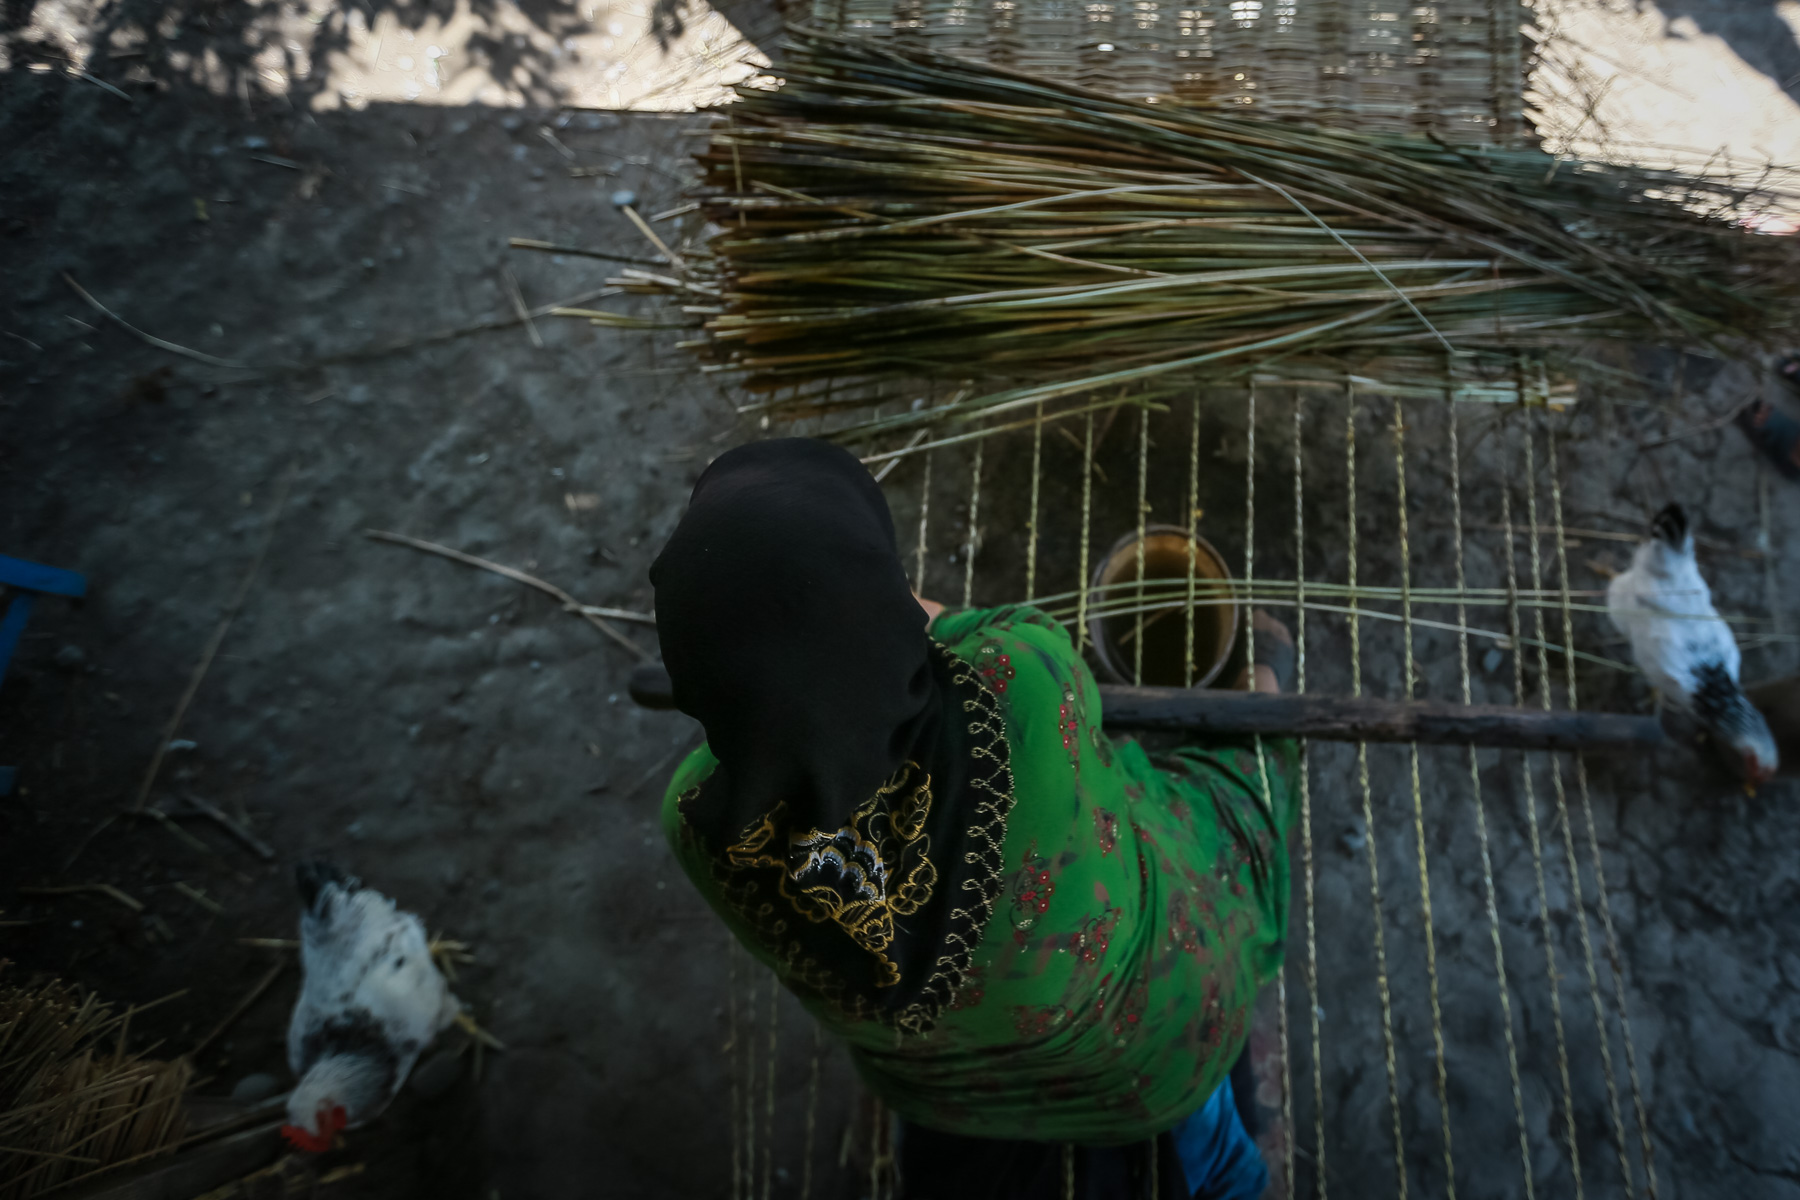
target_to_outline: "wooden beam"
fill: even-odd
[[[1220,736],[1257,734],[1341,741],[1459,744],[1522,749],[1568,750],[1618,746],[1650,746],[1667,740],[1655,717],[1598,712],[1545,711],[1512,707],[1317,695],[1274,695],[1206,689],[1153,688],[1104,685],[1100,688],[1105,725],[1110,729],[1165,730]]]
[[[1316,695],[1274,695],[1207,689],[1100,686],[1105,727],[1120,730],[1163,730],[1215,736],[1292,736],[1319,740],[1474,745],[1503,748],[1561,750],[1658,745],[1668,740],[1655,717],[1601,712],[1552,712],[1512,707]],[[659,663],[636,667],[628,685],[633,700],[647,708],[673,708],[671,682]]]

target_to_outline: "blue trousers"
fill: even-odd
[[[1269,1175],[1259,1150],[1245,1130],[1238,1113],[1231,1084],[1227,1078],[1203,1106],[1170,1131],[1192,1200],[1259,1200],[1269,1184]]]

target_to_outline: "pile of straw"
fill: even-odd
[[[700,207],[718,229],[703,250],[679,256],[680,278],[637,283],[680,295],[715,370],[742,371],[771,414],[793,418],[920,395],[919,380],[942,380],[955,401],[851,427],[849,437],[957,421],[1028,417],[1043,402],[1060,412],[1245,376],[1275,363],[1295,377],[1376,374],[1393,383],[1510,377],[1521,349],[1567,347],[1598,336],[1717,347],[1782,336],[1793,327],[1800,285],[1795,239],[1753,234],[1742,221],[1779,198],[1750,184],[1562,160],[1534,149],[1448,146],[1428,139],[1301,126],[1227,110],[1125,101],[950,58],[798,32],[774,82],[738,89],[701,155]]]
[[[27,1200],[118,1166],[174,1151],[185,1133],[183,1097],[192,1079],[192,1066],[185,1058],[169,1062],[149,1060],[124,1050],[132,1011],[115,1015],[110,1007],[71,985],[53,981],[32,985],[0,984],[0,1200]]]

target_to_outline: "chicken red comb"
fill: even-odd
[[[321,1105],[317,1114],[317,1123],[321,1132],[316,1135],[304,1128],[290,1124],[283,1124],[279,1132],[294,1148],[311,1153],[323,1153],[332,1149],[337,1133],[347,1128],[347,1113],[342,1105],[327,1106]]]

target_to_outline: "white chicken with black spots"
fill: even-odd
[[[1631,568],[1612,579],[1607,590],[1607,609],[1614,625],[1629,639],[1634,659],[1660,697],[1692,715],[1730,756],[1749,785],[1761,784],[1773,777],[1778,765],[1777,749],[1766,721],[1739,687],[1740,651],[1728,626],[1719,616],[1695,560],[1693,539],[1683,508],[1671,502],[1652,521],[1652,536],[1636,548]]]
[[[338,1132],[363,1125],[381,1113],[401,1087],[422,1052],[445,1027],[457,1021],[462,1008],[432,958],[424,926],[416,915],[398,909],[393,901],[326,863],[310,862],[297,867],[297,879],[304,907],[300,924],[303,982],[288,1032],[288,1059],[299,1080],[288,1101],[288,1122],[281,1131],[295,1147],[319,1153],[331,1147]]]

